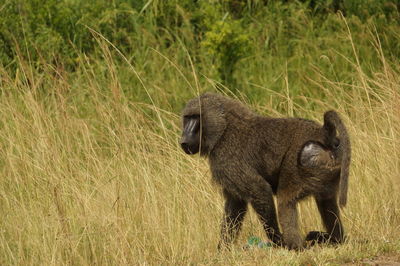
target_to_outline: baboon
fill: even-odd
[[[240,230],[249,203],[255,210],[269,239],[276,244],[297,250],[306,247],[307,241],[316,242],[341,243],[344,239],[344,231],[340,218],[339,207],[345,206],[347,198],[348,177],[350,160],[350,141],[345,127],[335,110],[324,113],[324,126],[309,120],[298,118],[269,118],[254,113],[238,101],[214,93],[206,93],[189,101],[183,111],[183,131],[180,145],[187,154],[197,154],[208,157],[213,180],[221,185],[225,201],[224,215],[221,231],[221,238],[218,247],[228,247],[234,240]],[[304,242],[299,232],[298,223],[297,202],[309,195],[314,195],[326,232],[313,231],[308,233]],[[278,225],[273,195],[277,197],[278,216],[282,234]]]

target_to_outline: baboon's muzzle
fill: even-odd
[[[196,119],[192,118],[194,119],[189,119],[184,125],[182,136],[180,142],[180,144],[185,153],[192,155],[197,153],[199,152],[200,134],[199,135],[200,129],[199,131],[200,127],[199,119]]]

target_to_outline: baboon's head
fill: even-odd
[[[190,100],[185,107],[182,113],[183,130],[180,142],[182,149],[188,154],[192,155],[200,152],[201,155],[207,155],[211,152],[223,133],[226,127],[226,121],[223,108],[221,96],[210,93],[206,93],[198,97]]]

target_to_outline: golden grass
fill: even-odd
[[[179,147],[179,115],[163,109],[155,103],[149,105],[138,102],[128,102],[119,91],[120,87],[113,64],[109,65],[110,79],[109,96],[103,94],[87,67],[86,82],[81,89],[85,93],[75,94],[71,92],[74,83],[61,75],[39,74],[21,62],[21,69],[14,78],[1,69],[0,124],[0,169],[1,173],[0,192],[0,264],[37,265],[77,264],[81,265],[166,264],[237,264],[246,265],[269,264],[285,265],[316,264],[335,264],[355,261],[380,254],[400,252],[400,82],[398,66],[388,65],[382,56],[382,71],[370,77],[364,74],[356,62],[354,66],[357,72],[352,85],[325,80],[322,73],[319,80],[309,81],[318,84],[328,100],[324,101],[303,97],[296,99],[290,98],[290,84],[282,95],[270,94],[270,105],[258,104],[251,107],[261,112],[281,116],[291,113],[321,121],[323,110],[334,108],[340,112],[350,131],[353,147],[348,207],[344,210],[343,218],[349,242],[337,247],[318,246],[302,252],[294,252],[281,249],[258,249],[243,251],[241,247],[249,236],[255,235],[265,237],[260,224],[253,212],[248,215],[237,243],[232,250],[218,253],[216,247],[219,237],[219,225],[222,215],[223,201],[218,188],[212,183],[206,159],[186,156]],[[303,233],[322,228],[314,203],[309,199],[301,204],[300,209]],[[278,113],[270,108],[277,105],[287,106],[287,113]],[[302,109],[302,102],[316,106],[314,111]],[[45,97],[39,89],[43,87],[50,88]],[[149,94],[163,93],[161,89],[154,88]]]

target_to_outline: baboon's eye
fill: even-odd
[[[196,119],[200,117],[200,115],[198,114],[193,114],[189,115],[185,115],[184,118],[189,119]]]
[[[197,120],[199,120],[200,116],[201,115],[195,114],[191,115],[185,115],[184,117],[184,121]]]

